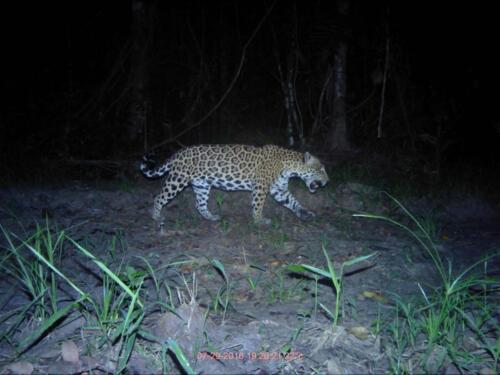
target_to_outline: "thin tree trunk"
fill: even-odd
[[[331,120],[328,140],[330,149],[340,151],[349,151],[351,147],[348,137],[347,127],[346,104],[345,100],[346,96],[347,78],[346,70],[347,64],[347,36],[348,32],[347,27],[347,17],[349,9],[349,0],[338,1],[338,10],[341,22],[344,26],[344,30],[342,30],[334,55],[332,87],[332,92],[333,96],[332,103],[332,116]]]
[[[148,31],[151,27],[148,16],[150,4],[146,1],[140,0],[132,0],[132,33],[133,41],[131,61],[130,80],[130,92],[131,94],[129,108],[129,120],[127,124],[127,133],[130,144],[134,144],[145,130],[147,123],[147,116],[149,104],[149,97],[146,90],[148,79],[147,54]]]
[[[300,52],[299,48],[298,31],[298,18],[296,6],[294,3],[290,15],[290,29],[287,53],[284,64],[282,64],[282,59],[280,55],[280,46],[274,33],[275,43],[274,50],[280,81],[287,118],[286,131],[286,136],[287,146],[293,148],[298,147],[302,149],[305,143],[305,138],[303,128],[303,121],[297,96],[296,83],[297,78]]]
[[[216,93],[217,97],[221,97],[227,87],[230,80],[230,49],[231,45],[229,40],[232,30],[226,19],[226,15],[228,17],[229,12],[227,8],[221,6],[219,12],[219,28],[222,32],[217,44],[218,52],[218,68],[217,91]],[[217,116],[218,118],[214,125],[214,130],[219,131],[230,123],[229,113],[226,107],[221,106],[217,112]],[[219,136],[219,132],[215,133]]]
[[[387,80],[389,65],[389,59],[390,55],[389,51],[390,43],[390,39],[387,37],[386,41],[385,56],[384,71],[382,83],[381,96],[381,101],[378,121],[377,132],[377,137],[378,139],[382,138],[382,125],[384,109],[385,104],[386,88]]]
[[[295,46],[292,41],[292,45],[288,53],[287,62],[287,71],[283,89],[285,98],[285,105],[287,112],[287,117],[288,121],[287,128],[287,138],[289,147],[295,147],[295,133],[298,127],[298,119],[296,107],[297,105],[295,101],[295,93],[294,80],[296,72],[295,68],[296,66],[296,55]]]
[[[298,118],[296,106],[295,86],[294,85],[296,70],[296,52],[294,49],[294,45],[292,42],[286,59],[286,69],[284,73],[283,71],[277,46],[275,49],[276,58],[280,80],[286,114],[287,115],[286,136],[288,147],[295,147],[296,144],[295,139],[295,135],[297,130]]]
[[[330,149],[340,151],[347,151],[351,149],[350,143],[348,139],[347,128],[346,103],[345,104],[346,92],[346,65],[347,47],[345,43],[341,42],[338,46],[334,56],[333,77],[331,81],[333,88],[332,119],[330,124],[329,141]]]

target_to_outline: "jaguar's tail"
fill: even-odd
[[[167,162],[159,166],[155,166],[156,162],[147,155],[145,155],[140,165],[140,169],[144,176],[151,178],[159,178],[163,176],[167,173],[170,169]]]

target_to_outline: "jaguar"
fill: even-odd
[[[252,200],[253,218],[256,223],[269,224],[270,220],[263,217],[263,208],[268,192],[278,203],[291,210],[300,220],[309,220],[315,217],[314,213],[304,208],[291,193],[288,188],[289,179],[296,177],[301,178],[311,193],[326,185],[329,179],[325,168],[319,159],[307,152],[303,153],[274,145],[257,146],[230,144],[224,145],[197,145],[184,148],[175,153],[162,164],[158,165],[146,155],[139,167],[146,178],[159,178],[166,175],[165,182],[161,191],[155,198],[152,216],[163,228],[163,222],[160,217],[162,207],[168,204],[187,186],[191,184],[196,200],[195,204],[199,213],[206,219],[216,221],[221,217],[210,212],[208,208],[209,195],[212,188],[230,191],[244,190],[252,192]]]

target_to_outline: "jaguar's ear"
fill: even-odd
[[[313,157],[309,152],[305,152],[304,155],[304,161],[307,165],[308,164],[312,161]]]

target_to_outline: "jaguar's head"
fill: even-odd
[[[308,152],[304,152],[304,162],[305,170],[301,177],[307,186],[310,192],[313,193],[320,187],[324,186],[328,183],[329,179],[324,166],[319,160]]]

